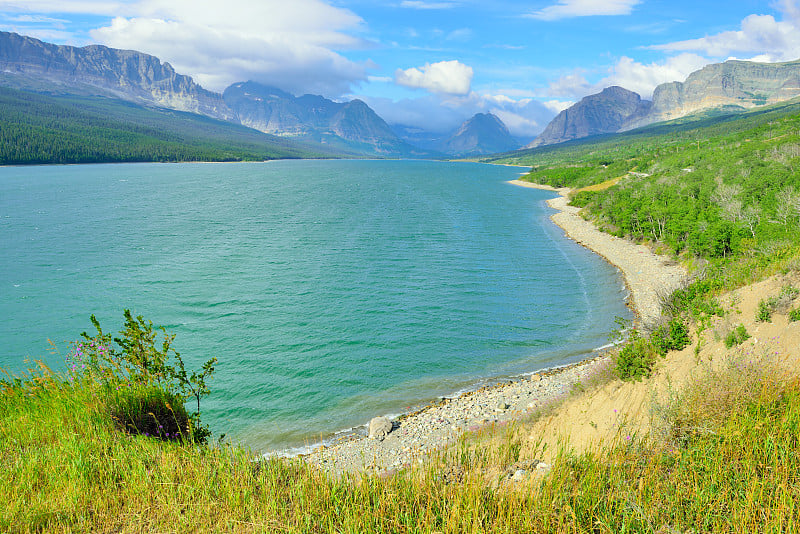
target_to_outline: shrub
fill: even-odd
[[[728,333],[724,340],[725,347],[729,349],[735,345],[739,345],[751,337],[746,330],[744,326],[740,324],[735,329]]]
[[[756,321],[761,322],[771,322],[771,317],[772,311],[770,303],[768,300],[763,300],[763,299],[759,302],[756,314]]]
[[[790,322],[799,321],[800,319],[800,308],[796,308],[792,310],[789,313],[788,317]]]
[[[98,333],[93,337],[85,332],[81,334],[85,341],[77,342],[67,362],[72,373],[85,373],[102,382],[106,386],[109,414],[125,431],[169,439],[189,438],[197,443],[205,443],[211,433],[207,426],[200,424],[200,398],[210,392],[205,380],[212,378],[217,358],[210,358],[202,367],[200,372],[187,373],[182,357],[171,347],[175,336],[167,334],[163,327],[155,327],[141,316],[134,317],[127,308],[124,312],[125,322],[119,338],[103,332],[94,314],[90,318]],[[196,402],[196,411],[187,415],[184,405],[190,398]],[[163,339],[158,344],[159,330]]]
[[[669,321],[668,325],[663,325],[654,331],[651,337],[652,344],[658,354],[664,356],[671,350],[681,350],[687,346],[690,342],[689,332],[683,320],[679,317],[675,317]]]
[[[183,404],[184,399],[174,393],[157,386],[151,386],[136,384],[127,385],[122,384],[107,392],[106,402],[110,415],[119,428],[129,433],[154,437],[164,440],[176,441],[190,438],[193,433],[190,419]]]
[[[649,339],[640,335],[637,330],[633,330],[630,336],[618,353],[616,357],[616,365],[615,369],[619,377],[624,380],[641,380],[642,377],[649,377],[652,371],[652,367],[656,360],[657,352],[655,348]]]

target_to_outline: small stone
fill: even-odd
[[[541,380],[541,376],[538,374],[534,374],[530,376],[530,381],[534,382],[538,382]]]
[[[550,470],[550,465],[544,462],[537,462],[536,467],[537,471],[544,472]]]
[[[381,441],[391,432],[393,427],[392,422],[388,418],[381,416],[372,418],[369,424],[369,439],[376,439]]]

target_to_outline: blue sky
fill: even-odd
[[[0,29],[33,36],[54,43],[75,45],[98,44],[138,50],[157,56],[210,89],[220,91],[233,82],[252,79],[298,94],[309,92],[337,99],[363,98],[388,121],[445,132],[476,112],[494,111],[516,135],[533,137],[560,109],[609,85],[621,85],[648,98],[658,83],[681,79],[706,64],[733,58],[767,61],[786,61],[800,58],[800,0],[753,1],[621,0],[481,0],[125,0],[0,0]]]

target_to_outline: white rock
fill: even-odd
[[[510,406],[506,401],[501,399],[498,403],[495,409],[495,411],[497,411],[501,412],[507,410]]]
[[[393,427],[392,422],[388,418],[381,416],[372,419],[369,424],[369,433],[368,437],[371,439],[376,439],[381,441],[391,432]]]

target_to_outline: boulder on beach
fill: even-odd
[[[381,416],[372,418],[369,424],[369,432],[368,437],[371,439],[376,439],[381,441],[392,431],[393,427],[392,423],[388,418]]]

